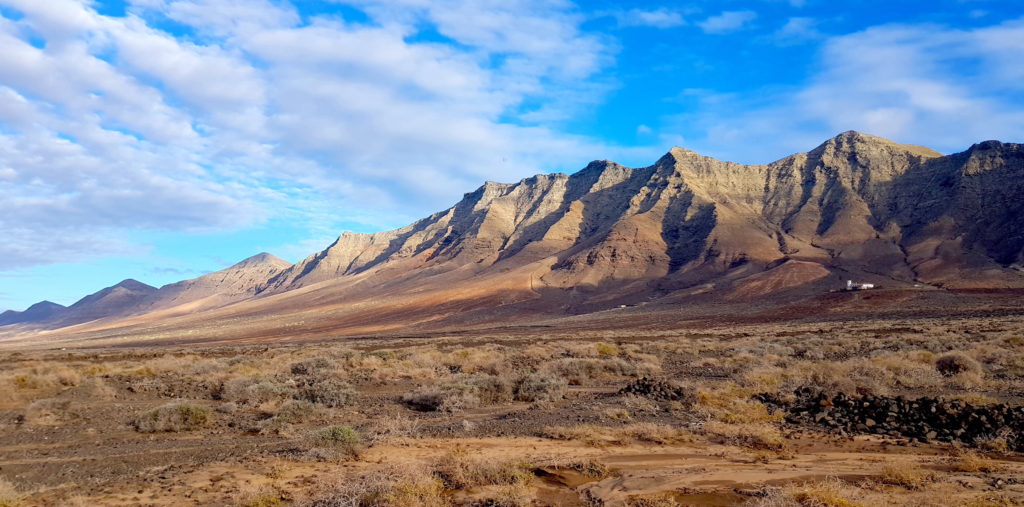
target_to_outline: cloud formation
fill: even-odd
[[[616,19],[620,27],[640,27],[671,28],[685,25],[686,22],[682,14],[678,11],[665,8],[652,9],[648,10],[636,8],[632,9],[614,12],[613,15]]]
[[[369,209],[381,210],[386,216],[370,218],[374,226],[392,225],[411,209],[449,205],[454,189],[465,190],[485,179],[504,179],[578,162],[600,151],[592,140],[560,133],[552,124],[598,99],[603,90],[591,77],[610,64],[612,51],[604,38],[579,31],[582,19],[568,3],[537,0],[436,2],[355,0],[345,3],[366,13],[370,20],[302,15],[292,4],[262,0],[132,0],[124,17],[100,15],[87,0],[0,0],[0,165],[0,235],[0,270],[131,249],[122,235],[127,230],[206,230],[243,227],[285,215],[311,228],[367,218]]]
[[[712,34],[722,34],[742,29],[750,22],[757,18],[757,13],[749,10],[743,10],[741,11],[725,11],[717,15],[708,18],[697,24],[705,33]]]

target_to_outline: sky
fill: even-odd
[[[576,172],[592,160],[609,159],[634,167],[648,166],[674,145],[741,163],[765,163],[812,148],[841,131],[856,130],[953,153],[985,139],[1024,142],[1024,5],[1018,0],[734,0],[675,2],[529,0],[0,0],[0,308],[22,309],[44,299],[66,304],[129,277],[157,286],[209,273],[265,250],[293,263],[329,245],[343,231],[372,232],[396,228],[448,207],[487,180],[511,182],[539,173]]]

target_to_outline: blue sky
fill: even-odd
[[[841,131],[853,129],[954,153],[984,139],[1024,141],[1024,8],[1018,0],[948,0],[916,1],[735,0],[679,2],[633,2],[545,0],[123,0],[0,0],[0,238],[0,308],[22,309],[44,298],[65,304],[128,277],[158,286],[218,269],[265,250],[293,262],[326,246],[343,230],[370,232],[397,227],[448,206],[486,180],[513,181],[540,172],[574,172],[593,159],[612,159],[631,166],[647,166],[675,144],[727,160],[760,164],[812,147]]]

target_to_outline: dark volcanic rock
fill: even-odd
[[[905,437],[924,442],[934,440],[946,442],[956,441],[975,445],[987,439],[1004,438],[1009,448],[1016,451],[1024,451],[1024,407],[1001,404],[978,406],[963,401],[929,397],[910,399],[899,396],[894,397],[871,395],[852,396],[842,393],[832,395],[805,388],[796,392],[797,400],[787,406],[771,395],[762,395],[757,398],[770,406],[785,407],[788,411],[787,421],[796,424],[812,424],[847,433],[871,433]]]
[[[694,389],[669,382],[655,380],[644,377],[632,382],[620,390],[617,394],[632,394],[660,401],[679,401],[691,404],[694,402],[695,396]]]

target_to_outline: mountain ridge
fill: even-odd
[[[762,165],[725,162],[676,146],[650,166],[632,169],[608,160],[594,161],[575,173],[538,174],[513,183],[486,182],[451,207],[400,228],[376,233],[343,233],[326,248],[292,265],[262,253],[219,272],[163,287],[133,311],[137,314],[181,305],[179,313],[236,314],[250,307],[273,313],[273,304],[323,305],[324,311],[344,313],[373,298],[400,299],[428,293],[475,294],[480,301],[550,313],[584,311],[616,303],[699,293],[725,300],[742,300],[799,291],[807,295],[822,293],[848,277],[908,288],[917,285],[954,288],[1024,287],[1024,276],[1017,267],[1024,261],[1024,145],[987,140],[951,155],[848,130],[809,150]],[[455,316],[423,309],[422,319],[451,319]],[[219,279],[232,272],[237,286]],[[179,298],[167,296],[177,290],[190,295]]]

